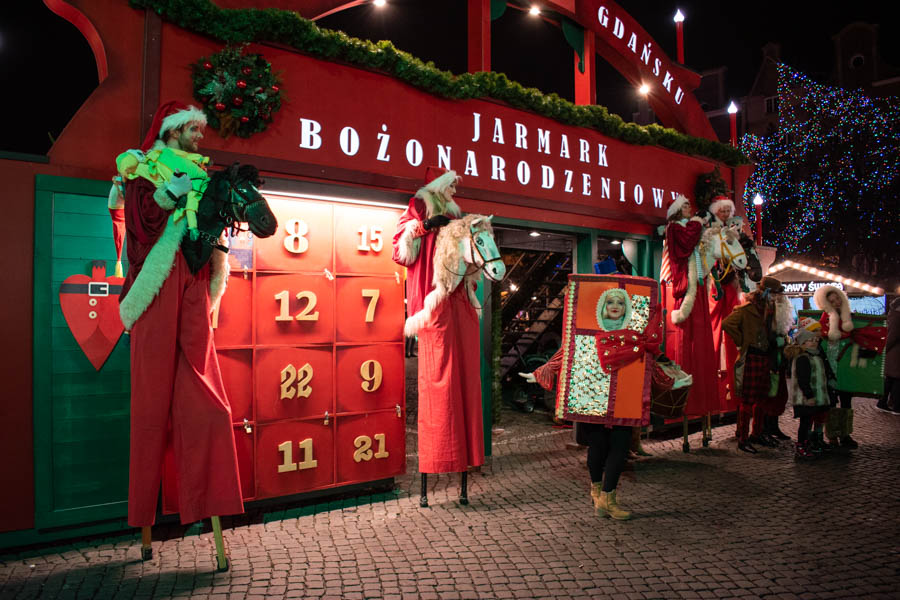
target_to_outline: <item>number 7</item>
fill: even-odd
[[[377,302],[380,296],[380,289],[362,289],[362,298],[370,298],[366,313],[365,322],[374,322],[374,314]]]

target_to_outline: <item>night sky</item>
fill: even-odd
[[[761,47],[770,40],[782,43],[782,60],[823,82],[828,82],[834,54],[831,37],[850,22],[861,21],[880,24],[879,43],[883,60],[900,69],[900,32],[896,19],[888,19],[889,0],[869,0],[841,3],[782,0],[778,2],[743,2],[708,0],[649,1],[645,0],[620,0],[619,4],[633,16],[671,58],[675,59],[675,33],[672,18],[677,7],[685,14],[685,65],[697,71],[726,65],[728,94],[735,99],[747,94],[761,62]],[[0,2],[0,70],[7,123],[0,130],[0,151],[43,154],[97,84],[96,67],[88,45],[73,26],[51,12],[38,0]],[[398,47],[457,74],[466,70],[466,0],[391,0],[383,10],[366,4],[320,20],[319,25],[373,40],[391,39]],[[492,68],[523,84],[572,100],[572,53],[559,28],[509,7],[503,16],[492,24]],[[597,65],[598,101],[629,120],[635,103],[634,89],[606,63]],[[188,56],[184,62],[191,63],[198,57]]]

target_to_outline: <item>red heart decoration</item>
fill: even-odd
[[[119,314],[119,297],[124,279],[123,277],[106,277],[106,261],[92,261],[92,276],[81,274],[71,275],[61,284],[59,295],[61,309],[72,334],[95,369],[99,371],[108,358],[124,330]]]

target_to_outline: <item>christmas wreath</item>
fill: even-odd
[[[244,54],[245,45],[229,46],[218,53],[202,58],[192,66],[193,95],[202,104],[210,127],[215,128],[224,139],[233,134],[246,139],[255,133],[264,131],[272,119],[272,115],[281,107],[283,96],[280,77],[272,72],[271,64],[258,54]]]
[[[729,194],[729,189],[720,172],[717,165],[713,171],[701,174],[698,178],[695,187],[695,200],[699,210],[707,210],[713,198]]]

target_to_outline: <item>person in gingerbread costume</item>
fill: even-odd
[[[154,523],[165,454],[170,444],[174,453],[174,477],[178,492],[178,509],[182,523],[191,523],[211,516],[217,535],[220,568],[225,568],[217,515],[243,513],[243,508],[231,414],[215,351],[210,315],[223,294],[227,275],[225,253],[216,251],[210,263],[192,275],[179,247],[187,229],[187,219],[179,218],[176,209],[191,193],[204,189],[208,159],[197,152],[207,119],[198,108],[171,101],[159,107],[141,149],[124,153],[116,159],[123,195],[123,210],[129,268],[120,299],[120,316],[131,337],[131,426],[128,524],[144,528],[145,558],[152,554],[149,549],[149,527]]]
[[[693,384],[685,411],[688,416],[701,416],[718,409],[717,372],[718,362],[715,353],[706,281],[700,282],[691,263],[696,261],[696,250],[709,219],[691,215],[692,210],[690,202],[685,196],[679,195],[668,203],[665,236],[672,283],[673,310],[668,314],[666,353],[689,374],[693,376]],[[697,281],[692,285],[692,278]]]
[[[460,503],[467,504],[466,475],[468,467],[483,465],[484,447],[481,403],[478,316],[469,302],[465,285],[460,285],[447,300],[438,305],[428,319],[418,330],[418,440],[419,470],[422,474],[421,506],[427,506],[427,473],[462,473]],[[435,245],[438,229],[462,214],[453,198],[458,180],[456,172],[428,166],[424,186],[418,190],[401,216],[393,240],[393,260],[407,268],[407,312],[411,320],[423,313],[425,296],[433,289]]]

